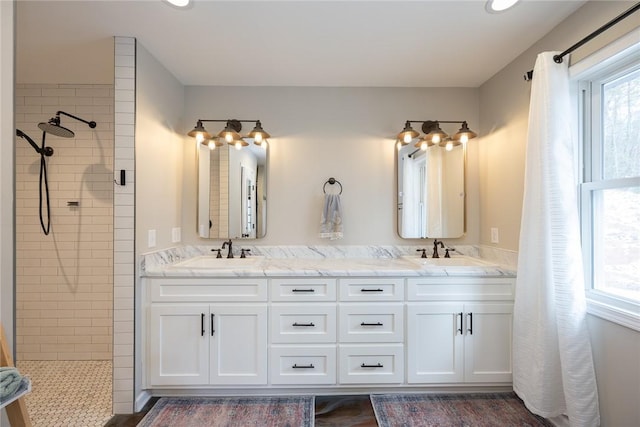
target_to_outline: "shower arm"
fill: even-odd
[[[95,128],[97,124],[96,123],[95,121],[87,121],[83,119],[63,111],[57,111],[56,114],[59,120],[59,115],[62,114],[69,117],[82,122],[86,124],[91,128]]]

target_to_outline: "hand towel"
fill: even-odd
[[[6,400],[16,392],[20,385],[23,377],[19,373],[17,369],[13,367],[0,367],[0,400]]]
[[[338,194],[326,194],[321,218],[320,237],[323,238],[327,238],[334,240],[343,238],[342,209],[340,195]]]

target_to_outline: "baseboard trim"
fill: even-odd
[[[134,409],[136,413],[142,410],[146,404],[152,397],[152,395],[147,391],[141,391],[135,400],[135,405]]]

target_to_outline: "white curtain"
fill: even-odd
[[[519,250],[514,316],[513,359],[513,376],[514,390],[532,412],[547,418],[567,414],[571,426],[598,426],[600,421],[597,390],[590,341],[586,321],[586,310],[575,176],[574,145],[567,59],[559,65],[553,61],[554,52],[546,52],[539,55],[536,61],[532,84],[526,154],[525,186]]]

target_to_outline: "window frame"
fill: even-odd
[[[603,85],[621,76],[640,69],[640,27],[569,68],[570,78],[575,94],[579,141],[577,148],[580,174],[579,179],[578,195],[580,206],[582,245],[583,251],[587,312],[640,332],[640,300],[629,299],[594,288],[594,266],[592,260],[599,255],[597,251],[604,248],[594,247],[592,238],[594,233],[593,220],[594,194],[602,190],[620,188],[628,188],[640,186],[640,177],[608,179],[602,178],[601,140],[600,142],[602,115],[600,104]]]

